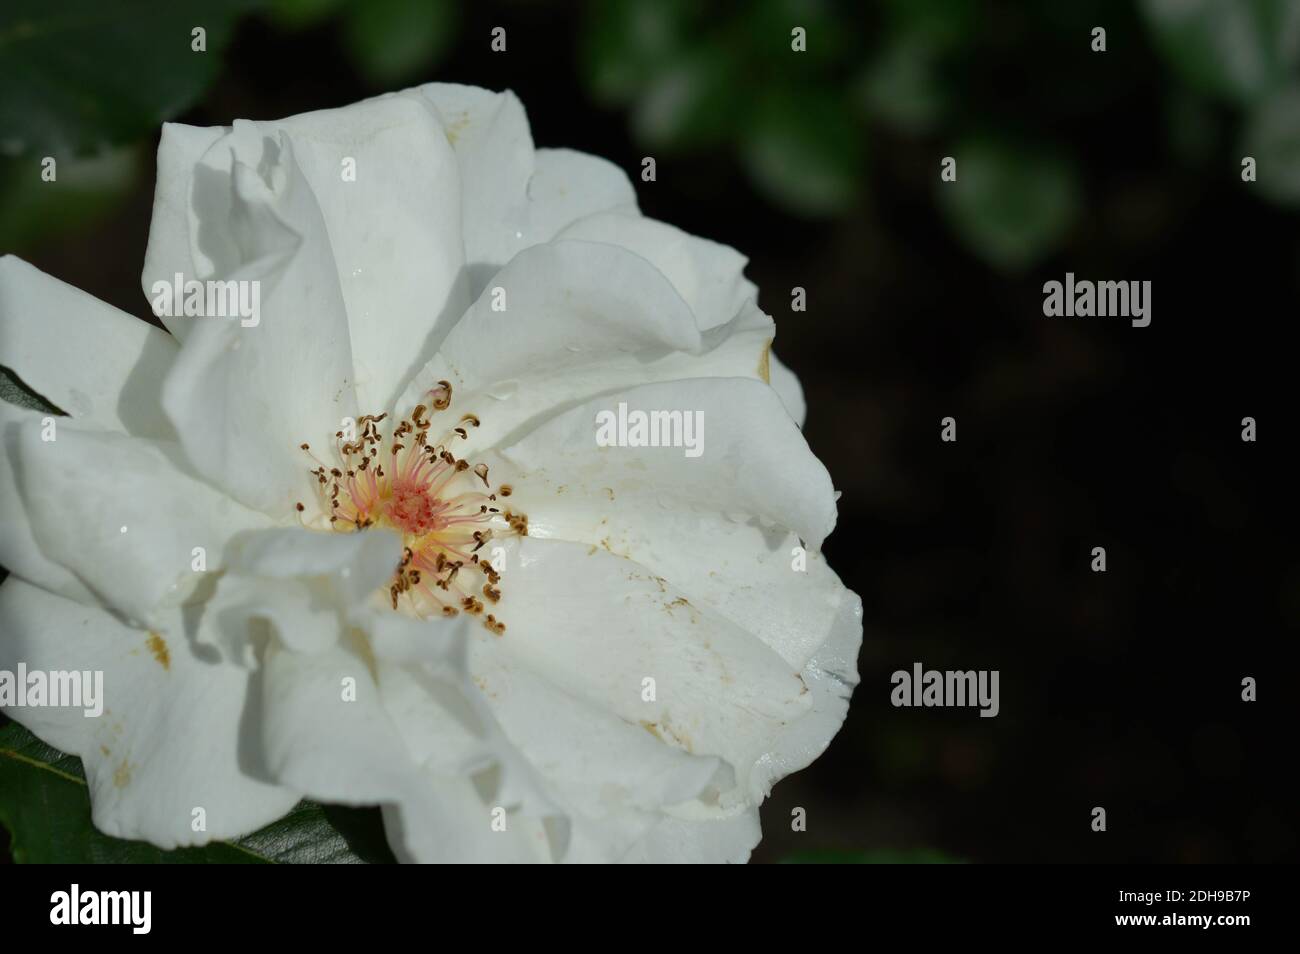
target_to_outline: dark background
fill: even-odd
[[[383,89],[437,79],[516,91],[526,106],[537,145],[571,147],[610,158],[633,177],[643,213],[741,249],[778,330],[776,353],[801,376],[810,407],[805,435],[843,493],[828,560],[865,604],[861,678],[844,728],[815,765],[778,785],[763,811],[765,836],[753,859],[858,857],[1013,862],[1249,862],[1294,860],[1297,850],[1292,649],[1300,616],[1300,559],[1296,554],[1293,375],[1300,236],[1292,195],[1241,181],[1239,137],[1272,89],[1295,82],[1290,71],[1266,90],[1224,95],[1215,86],[1215,50],[1194,44],[1172,54],[1138,4],[965,3],[917,0],[906,13],[901,3],[710,5],[707,14],[651,4],[679,18],[698,97],[677,126],[637,119],[655,67],[602,85],[600,68],[634,63],[637,46],[621,47],[608,11],[647,4],[482,3],[462,6],[453,31],[391,80],[368,68],[337,13],[293,27],[260,13],[239,20],[215,81],[178,120],[206,126],[348,104]],[[10,244],[37,266],[141,318],[149,314],[139,283],[152,199],[154,133],[121,197],[95,219]],[[936,669],[999,669],[1002,713],[892,708],[890,674],[917,661]],[[1152,325],[1134,329],[1126,319],[1045,319],[1041,284],[1069,271],[1086,280],[1152,280]],[[939,160],[977,143],[1005,144],[992,186],[967,185],[958,211],[940,191]],[[1290,116],[1271,166],[1261,158],[1260,180],[1300,172],[1300,117]],[[872,82],[892,55],[916,51],[923,79]],[[754,127],[793,147],[775,183]],[[1029,198],[1038,155],[1062,172],[1034,205]],[[788,51],[789,23],[811,22],[807,66]],[[764,111],[777,89],[792,90],[797,109]],[[658,181],[639,181],[641,156],[656,156]],[[1091,547],[1107,547],[1108,572],[1090,572]],[[769,21],[779,28],[772,51],[752,36]],[[940,418],[956,417],[958,442],[940,442]],[[489,31],[507,27],[508,52],[491,53]],[[1108,51],[1090,50],[1090,28],[1108,27]],[[1258,679],[1259,702],[1240,701],[1242,677]],[[807,289],[808,311],[791,313],[791,287]],[[1242,417],[1258,420],[1258,443],[1240,440]],[[1090,831],[1092,807],[1106,807],[1108,832]],[[789,830],[794,806],[807,809],[807,832]],[[678,56],[650,42],[646,56]]]

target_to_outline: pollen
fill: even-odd
[[[527,534],[527,516],[498,507],[487,465],[457,457],[453,447],[481,422],[474,414],[465,414],[441,432],[435,430],[432,416],[451,408],[453,386],[441,380],[405,418],[389,423],[387,414],[361,416],[353,436],[335,432],[334,461],[322,463],[305,443],[299,446],[317,464],[311,471],[328,525],[317,528],[341,532],[361,532],[374,527],[386,527],[403,535],[403,556],[388,585],[386,596],[392,608],[418,617],[455,616],[462,612],[483,617],[484,599],[495,604],[501,599],[502,573],[480,554],[489,541]],[[481,619],[488,631],[500,636],[506,627],[494,614]],[[501,496],[510,496],[511,487],[500,486]]]

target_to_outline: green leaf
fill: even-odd
[[[385,87],[405,81],[434,67],[452,43],[459,25],[457,6],[450,0],[369,0],[352,4],[345,13],[343,42],[364,78],[376,87]]]
[[[1016,270],[1028,268],[1055,250],[1076,218],[1081,204],[1081,189],[1074,166],[1058,155],[1033,146],[985,138],[965,142],[952,154],[958,163],[956,182],[938,181],[939,202],[956,234],[973,253],[999,269]]]
[[[1300,205],[1300,85],[1291,85],[1273,94],[1251,112],[1244,130],[1241,155],[1255,157],[1257,165],[1257,181],[1249,187],[1256,188],[1266,197],[1281,204]]]
[[[859,84],[862,101],[868,113],[896,129],[911,135],[924,134],[933,128],[943,113],[947,97],[939,76],[940,52],[937,45],[918,34],[898,37],[887,45],[868,67]]]
[[[842,98],[829,88],[807,87],[800,89],[771,89],[760,103],[742,143],[742,159],[758,187],[790,211],[812,217],[846,213],[845,207],[856,200],[864,170],[864,149],[862,132]]]
[[[683,0],[597,0],[589,5],[579,43],[578,57],[580,68],[593,95],[598,101],[609,104],[627,102],[641,93],[664,66],[679,59],[686,47],[692,14],[689,4]]]
[[[793,864],[962,864],[960,860],[931,849],[919,849],[915,850],[879,850],[862,852],[846,851],[818,851],[799,853],[784,859],[782,863]]]
[[[1161,54],[1188,84],[1200,92],[1240,104],[1253,103],[1279,85],[1300,61],[1300,5],[1291,0],[1145,0],[1143,8]]]
[[[654,75],[640,95],[632,119],[633,132],[641,142],[651,147],[665,149],[699,148],[719,145],[729,138],[744,101],[737,79],[737,64],[726,51],[717,47],[702,46],[678,58]]]
[[[203,847],[163,850],[143,842],[122,840],[102,834],[92,824],[88,790],[80,760],[49,747],[16,722],[0,727],[0,824],[10,831],[14,861],[21,863],[370,863],[393,861],[385,841],[377,809],[342,808],[302,802],[286,816],[259,831],[234,841],[216,841]]]
[[[268,17],[278,27],[292,31],[312,27],[339,13],[340,9],[349,0],[269,0]]]
[[[89,152],[106,144],[120,144],[155,132],[160,123],[189,108],[218,73],[221,53],[231,35],[235,19],[259,0],[116,0],[110,4],[101,0],[6,0],[0,7],[0,148],[0,155],[65,157]],[[206,29],[206,53],[192,50],[192,29]]]
[[[735,24],[741,32],[750,62],[766,76],[789,74],[806,76],[825,71],[851,53],[854,47],[853,24],[840,18],[844,11],[821,0],[749,0],[741,16],[735,18]],[[792,31],[796,26],[804,29],[805,50],[795,52],[792,48]]]
[[[140,172],[138,149],[123,147],[84,157],[69,157],[56,160],[54,182],[42,178],[43,160],[37,157],[0,160],[0,247],[8,251],[22,251],[54,236],[88,226],[113,211],[129,193]]]
[[[34,391],[9,368],[0,365],[0,400],[24,408],[61,416],[67,416],[65,412],[55,406],[42,396]]]
[[[929,44],[942,50],[952,50],[969,44],[972,36],[978,31],[982,21],[989,15],[988,5],[980,0],[884,0],[883,7],[884,19],[892,28],[912,37],[923,38]]]

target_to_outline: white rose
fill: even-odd
[[[534,150],[523,109],[513,94],[435,84],[338,109],[224,128],[164,127],[143,288],[152,301],[173,280],[245,282],[260,295],[257,318],[166,317],[167,335],[9,257],[0,261],[0,361],[67,414],[50,440],[39,414],[4,405],[0,495],[7,525],[0,562],[13,573],[0,590],[0,669],[104,670],[106,707],[100,719],[56,707],[6,710],[46,742],[83,759],[99,829],[169,847],[243,835],[278,818],[301,798],[382,806],[390,845],[401,860],[743,861],[759,839],[758,806],[776,780],[814,760],[844,721],[861,637],[860,604],[818,555],[836,517],[831,480],[798,431],[804,408],[796,379],[769,354],[773,332],[735,251],[640,216],[626,175],[604,160],[565,150]],[[600,446],[595,421],[618,407],[699,414],[704,429],[698,457],[678,447]],[[205,811],[207,831],[192,830],[194,808]]]

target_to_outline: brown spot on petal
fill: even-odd
[[[166,670],[170,670],[170,655],[168,647],[161,635],[151,630],[145,643],[157,662]]]

